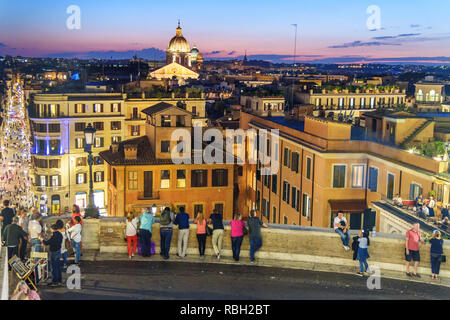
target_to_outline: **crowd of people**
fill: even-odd
[[[420,255],[419,248],[424,245],[427,240],[430,244],[431,279],[438,279],[441,262],[445,262],[446,258],[443,251],[443,246],[444,242],[440,230],[434,230],[430,238],[424,240],[420,232],[420,223],[414,223],[412,228],[406,232],[405,239],[405,248],[404,252],[406,263],[406,276],[421,278],[417,271],[420,260]],[[370,243],[370,231],[362,229],[359,234],[353,238],[352,249],[354,251],[353,260],[359,260],[360,270],[357,274],[361,276],[371,274],[367,261],[370,257],[368,250]],[[350,249],[348,245],[350,240],[349,226],[343,212],[339,211],[337,216],[334,220],[334,226],[335,232],[339,234],[345,250],[349,251]],[[410,261],[414,261],[413,272],[410,272]]]
[[[152,226],[155,222],[155,218],[150,208],[143,208],[139,216],[133,213],[128,213],[127,217],[125,233],[127,243],[129,259],[135,256],[138,246],[141,246],[141,253],[143,257],[148,257],[154,254],[154,245],[151,240],[152,236]],[[165,259],[169,259],[169,255],[174,225],[178,225],[178,232],[177,255],[180,259],[186,257],[190,228],[190,222],[188,214],[182,206],[178,214],[174,214],[167,206],[162,212],[160,216],[160,255]],[[248,235],[250,243],[250,261],[255,264],[255,254],[262,246],[261,227],[268,228],[268,225],[262,222],[256,215],[256,211],[252,210],[249,219],[245,222],[240,214],[236,214],[230,223],[231,229],[231,243],[233,254],[233,259],[238,262],[240,258],[240,250],[244,235]],[[198,213],[193,222],[196,226],[196,236],[198,244],[199,256],[204,260],[207,237],[211,235],[212,246],[217,260],[221,259],[222,248],[224,233],[223,214],[216,210],[206,219],[203,213]]]
[[[67,268],[68,264],[68,250],[72,247],[74,254],[74,263],[78,265],[81,257],[82,219],[79,207],[76,205],[73,206],[73,213],[71,221],[65,224],[62,220],[58,220],[49,228],[50,234],[48,234],[46,225],[43,222],[42,216],[37,209],[28,210],[11,208],[9,200],[3,200],[4,207],[0,214],[0,220],[2,224],[1,234],[3,243],[8,248],[8,260],[17,255],[24,262],[31,257],[33,252],[40,252],[47,251],[45,246],[48,246],[49,259],[52,276],[52,282],[48,285],[55,286],[59,286],[62,282],[62,269]],[[36,262],[39,258],[34,258]]]

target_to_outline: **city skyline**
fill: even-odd
[[[242,58],[246,50],[250,58],[278,62],[289,62],[293,60],[294,42],[294,24],[298,24],[297,51],[297,61],[314,63],[407,62],[450,64],[450,31],[444,19],[450,4],[432,0],[426,3],[399,1],[392,3],[384,0],[373,3],[369,1],[348,1],[344,4],[326,0],[318,7],[315,1],[284,1],[280,4],[262,0],[258,4],[234,2],[208,4],[200,0],[194,4],[177,1],[173,3],[150,3],[137,0],[125,3],[118,1],[97,1],[93,4],[86,1],[47,1],[14,3],[0,0],[0,55],[20,55],[30,57],[67,57],[92,58],[129,56],[136,54],[148,58],[159,59],[167,48],[168,40],[175,34],[176,20],[180,19],[183,32],[191,47],[195,44],[207,59]],[[66,25],[69,15],[66,8],[75,4],[81,9],[81,25],[79,30],[69,30]],[[370,30],[367,23],[372,14],[366,11],[373,4],[380,8],[380,24],[378,30]]]

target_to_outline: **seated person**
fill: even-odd
[[[334,220],[334,228],[336,233],[338,233],[341,238],[343,245],[345,250],[348,251],[350,250],[350,247],[348,247],[349,239],[350,241],[350,236],[348,231],[349,227],[347,224],[347,220],[346,219],[343,215],[343,211],[339,211],[337,216]]]
[[[403,201],[399,194],[398,194],[393,198],[394,204],[399,207],[400,207],[404,206]]]
[[[427,218],[429,211],[425,204],[423,207],[419,208],[418,209],[418,214],[420,218],[425,219]]]
[[[426,215],[424,216],[429,217],[430,211],[427,205],[428,204],[424,204],[422,207],[422,211],[423,215]]]
[[[423,197],[421,193],[417,198],[416,196],[415,202],[415,206],[418,207],[422,207],[424,203]]]
[[[450,218],[449,212],[447,207],[443,207],[441,210],[441,219],[444,220],[446,218]]]

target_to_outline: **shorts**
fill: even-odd
[[[405,250],[405,257],[406,261],[410,262],[411,260],[411,259],[415,262],[420,262],[420,255],[419,251],[409,250],[409,255],[406,254],[406,248]]]

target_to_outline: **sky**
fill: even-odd
[[[192,47],[195,43],[205,58],[223,58],[242,57],[247,49],[249,57],[275,61],[293,61],[295,33],[294,23],[298,26],[296,53],[297,61],[312,62],[329,61],[347,63],[361,61],[421,61],[450,63],[450,26],[448,15],[450,11],[450,1],[444,0],[290,0],[207,0],[186,1],[126,0],[0,0],[0,55],[5,54],[34,57],[57,56],[100,56],[102,52],[111,51],[111,56],[120,52],[150,54],[144,49],[155,48],[155,59],[167,49],[169,41],[175,34],[178,19],[180,18],[184,36]],[[67,10],[73,4],[80,8],[80,29],[69,29],[66,24],[71,15]],[[368,12],[370,5],[379,8],[379,25],[373,11]]]

